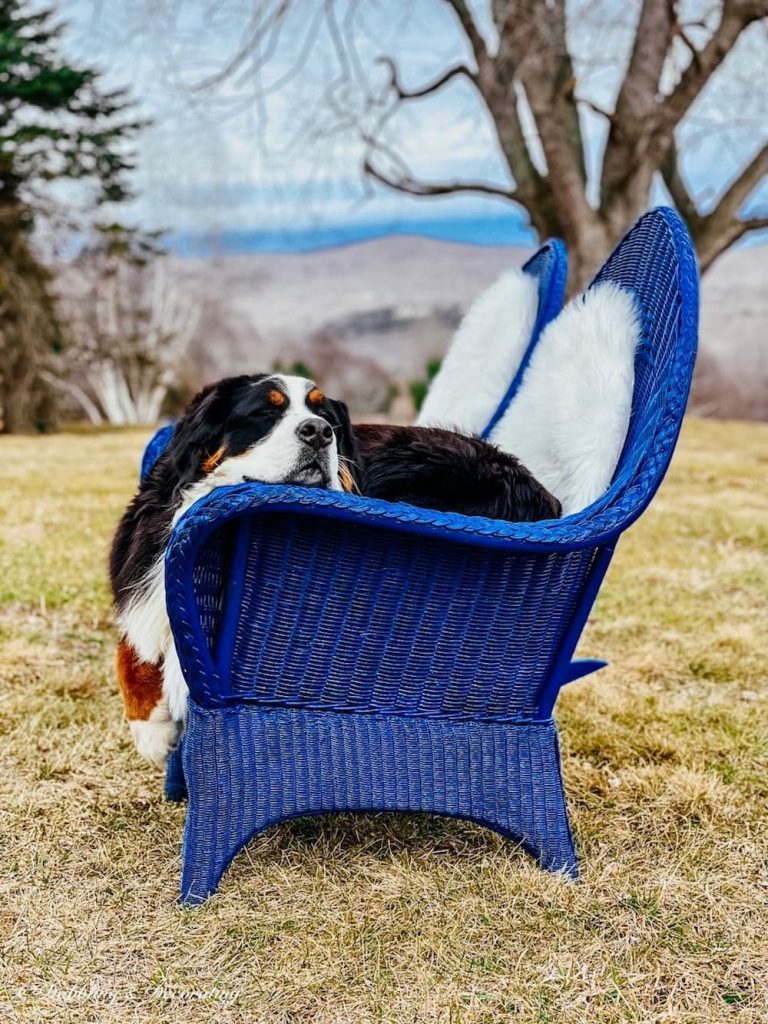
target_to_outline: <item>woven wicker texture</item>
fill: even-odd
[[[546,868],[576,878],[577,864],[564,801],[556,730],[552,721],[510,726],[305,711],[265,710],[250,706],[216,712],[193,707],[184,745],[184,768],[193,788],[185,829],[181,897],[190,904],[204,901],[214,890],[231,859],[248,838],[281,820],[302,815],[341,810],[428,811],[476,820],[519,842]]]
[[[649,503],[669,464],[685,408],[695,356],[698,300],[696,267],[686,230],[673,211],[662,209],[643,216],[597,276],[633,291],[643,320],[629,433],[612,486],[593,506],[565,520],[514,524],[442,513],[331,492],[284,486],[246,484],[220,490],[199,501],[177,524],[165,559],[168,608],[180,661],[193,698],[183,755],[191,805],[184,847],[184,895],[210,893],[231,856],[254,832],[288,815],[341,809],[395,808],[417,777],[420,797],[407,797],[405,808],[469,816],[517,837],[548,866],[575,872],[572,850],[562,855],[564,836],[570,841],[559,774],[533,762],[521,736],[542,736],[561,684],[581,673],[569,663],[618,537]],[[506,751],[501,761],[459,756],[452,737],[493,736],[493,749]],[[391,758],[377,761],[365,801],[350,796],[371,744],[393,752]],[[457,804],[432,768],[454,766],[462,779]],[[555,807],[545,833],[525,815],[533,806]],[[222,737],[214,761],[205,761],[213,734]],[[499,792],[510,796],[500,813]],[[557,760],[555,738],[549,752]]]
[[[447,545],[442,538],[415,536],[367,525],[312,518],[286,510],[282,515],[249,516],[236,523],[236,535],[215,535],[213,546],[205,545],[192,577],[191,593],[201,616],[201,631],[190,630],[180,651],[185,675],[196,702],[206,707],[251,701],[264,705],[475,719],[513,719],[540,715],[538,695],[572,615],[585,574],[595,555],[592,550],[548,554],[505,552],[482,546]],[[211,613],[220,595],[222,578],[209,569],[225,547],[229,554],[225,611],[219,620]]]

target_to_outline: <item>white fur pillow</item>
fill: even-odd
[[[538,308],[538,286],[535,277],[515,268],[505,273],[475,301],[466,314],[452,341],[441,367],[431,385],[416,422],[422,426],[440,426],[472,434],[482,434],[503,398],[526,351],[534,325]]]
[[[623,447],[629,422],[634,384],[634,355],[641,332],[637,309],[632,294],[607,281],[594,287],[568,304],[556,320],[548,325],[538,342],[517,393],[489,439],[502,449],[513,454],[562,502],[564,516],[579,511],[594,502],[609,486]]]

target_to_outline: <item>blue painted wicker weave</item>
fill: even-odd
[[[566,810],[552,709],[561,686],[603,664],[572,662],[573,652],[619,536],[646,508],[667,469],[679,431],[690,385],[697,335],[697,269],[687,232],[675,213],[664,208],[641,217],[595,280],[612,280],[635,293],[643,324],[629,433],[612,486],[593,506],[563,520],[520,525],[436,512],[333,492],[252,483],[219,490],[198,502],[177,524],[166,557],[168,611],[184,675],[190,688],[189,719],[181,753],[190,801],[184,836],[181,893],[186,902],[201,902],[212,893],[230,860],[250,837],[286,817],[340,810],[432,811],[476,820],[522,843],[546,868],[576,877],[577,862]]]

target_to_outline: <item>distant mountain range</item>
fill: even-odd
[[[171,251],[184,258],[205,259],[218,255],[245,255],[259,253],[303,253],[340,247],[387,237],[405,237],[414,236],[442,241],[494,247],[503,246],[528,247],[535,245],[536,237],[522,213],[512,208],[501,210],[495,215],[451,217],[423,217],[418,219],[322,224],[300,227],[283,226],[278,228],[229,230],[217,232],[171,232],[164,241]]]
[[[333,393],[346,398],[360,413],[374,411],[392,386],[407,393],[410,383],[422,377],[427,363],[443,354],[457,322],[470,303],[503,271],[524,261],[531,250],[523,247],[460,244],[415,237],[375,238],[354,246],[346,235],[336,235],[335,244],[320,252],[240,253],[212,249],[214,259],[176,259],[173,264],[193,295],[204,300],[207,311],[198,344],[187,361],[191,387],[225,374],[303,365]],[[719,416],[768,418],[768,293],[764,286],[768,248],[753,248],[725,254],[702,280],[701,339],[696,408]]]
[[[509,247],[528,248],[537,246],[537,237],[524,214],[518,208],[500,206],[495,214],[447,216],[436,215],[384,220],[365,220],[292,226],[196,231],[189,230],[170,232],[163,238],[167,247],[179,257],[192,259],[209,259],[216,256],[233,255],[310,253],[386,238],[420,238],[485,247]],[[758,232],[749,236],[741,243],[740,248],[768,243],[768,232]]]

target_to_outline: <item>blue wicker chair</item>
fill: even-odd
[[[519,368],[497,408],[491,415],[481,436],[487,437],[506,410],[521,381],[523,372],[541,333],[550,321],[556,317],[562,308],[568,269],[566,250],[562,242],[555,238],[546,242],[525,264],[522,269],[536,280],[538,288],[538,308],[530,339]],[[165,781],[165,797],[172,802],[182,802],[187,796],[182,763],[182,750],[180,746],[169,758]],[[174,427],[172,422],[159,428],[147,444],[142,457],[140,472],[141,479],[145,478],[170,440]]]
[[[520,525],[435,512],[337,493],[286,486],[247,484],[220,490],[199,501],[178,523],[168,548],[166,579],[171,626],[191,696],[182,757],[190,800],[183,841],[182,900],[199,904],[211,894],[234,855],[253,835],[289,817],[345,810],[429,811],[483,823],[523,845],[545,868],[575,878],[578,868],[564,797],[553,707],[561,686],[605,664],[571,659],[619,536],[646,508],[669,466],[685,408],[695,355],[697,328],[697,272],[688,234],[674,212],[662,208],[641,218],[597,276],[633,291],[642,319],[632,413],[626,442],[611,488],[588,509],[562,520]]]

